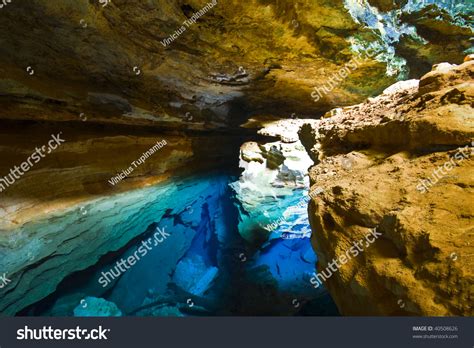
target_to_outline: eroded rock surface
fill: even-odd
[[[56,2],[32,0],[13,2],[2,11],[0,22],[3,29],[0,39],[0,105],[4,111],[2,118],[37,120],[78,121],[81,114],[87,115],[89,122],[149,125],[171,128],[214,129],[238,125],[241,118],[241,111],[258,112],[263,111],[283,115],[294,112],[310,115],[319,114],[342,103],[348,105],[361,101],[364,97],[380,91],[395,80],[396,76],[386,76],[386,67],[394,57],[386,54],[398,40],[397,28],[386,28],[373,22],[385,16],[393,16],[393,21],[416,26],[424,33],[436,30],[437,35],[427,34],[423,46],[418,42],[405,45],[408,58],[413,48],[426,50],[407,62],[407,69],[419,73],[434,61],[447,60],[459,63],[473,29],[454,21],[451,15],[443,12],[443,18],[424,17],[416,20],[416,14],[402,18],[395,8],[402,8],[406,1],[372,1],[382,12],[364,2],[347,1],[269,1],[255,0],[244,3],[238,0],[212,2],[213,6],[195,23],[190,25],[189,18],[212,1],[192,0],[184,2],[165,1],[113,0],[104,6],[98,1],[66,1]],[[362,60],[357,69],[333,90],[331,95],[315,103],[309,96],[314,88],[323,84],[337,73],[344,64],[361,54],[352,48],[355,38],[357,42],[374,43],[378,48],[372,58]],[[383,37],[384,32],[392,32],[390,38]],[[407,40],[414,41],[413,35],[407,34]],[[450,42],[448,51],[444,42]]]
[[[319,188],[323,192],[310,202],[309,216],[313,231],[313,245],[319,257],[318,270],[323,272],[333,259],[345,253],[358,240],[364,238],[371,228],[377,228],[383,235],[359,254],[340,267],[325,283],[343,315],[473,315],[474,265],[474,231],[473,226],[474,168],[472,140],[474,136],[474,62],[468,59],[461,65],[439,64],[419,81],[408,81],[391,86],[381,95],[358,105],[333,111],[327,118],[304,126],[300,133],[302,141],[317,164],[310,171],[312,190]]]

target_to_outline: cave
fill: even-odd
[[[414,316],[471,316],[474,266],[472,150],[474,134],[474,63],[473,34],[474,4],[460,1],[370,0],[298,1],[116,0],[13,1],[0,8],[0,224],[0,273],[7,280],[0,290],[0,314],[6,316],[140,316],[145,317],[230,316]],[[378,230],[375,240],[366,237]]]

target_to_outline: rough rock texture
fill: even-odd
[[[399,8],[403,5],[404,5],[409,1],[407,0],[368,0],[369,4],[378,8],[383,11],[388,11],[393,10]]]
[[[231,125],[238,125],[243,111],[254,112],[263,111],[283,115],[295,112],[314,115],[340,104],[350,105],[394,82],[394,77],[386,76],[385,63],[374,58],[365,60],[327,97],[316,103],[310,97],[313,88],[324,83],[352,58],[358,55],[351,49],[350,38],[358,36],[369,42],[377,42],[379,34],[375,29],[368,29],[353,18],[348,10],[352,3],[340,0],[334,1],[289,0],[279,1],[254,0],[243,3],[239,0],[220,1],[190,27],[183,23],[209,2],[201,0],[179,1],[157,0],[114,0],[103,6],[97,1],[78,0],[46,1],[14,1],[2,10],[0,42],[0,105],[3,112],[2,118],[69,121],[80,121],[80,115],[85,114],[90,122],[150,125],[170,128],[217,129]],[[452,58],[453,53],[462,54],[464,42],[460,45],[451,32],[472,33],[471,29],[453,24],[439,34],[428,37],[428,42],[443,40],[451,43],[448,56],[444,45],[430,48],[429,55],[424,54],[408,67],[418,70],[417,65],[431,63],[433,56],[455,62]],[[384,10],[392,10],[400,1],[373,1]],[[169,44],[163,41],[178,31],[182,33]],[[419,24],[431,29],[432,23],[425,20]]]
[[[357,241],[369,233],[369,229],[375,227],[384,234],[374,243],[344,265],[327,280],[326,285],[343,315],[473,315],[474,267],[474,232],[473,227],[474,163],[473,159],[474,117],[474,61],[469,60],[461,65],[439,64],[419,81],[402,82],[389,88],[380,96],[358,105],[333,111],[327,118],[304,126],[300,134],[303,143],[317,164],[310,171],[312,190],[323,189],[322,193],[310,202],[309,211],[313,234],[313,245],[319,257],[318,272],[324,270],[330,261],[342,255]]]
[[[410,72],[410,78],[417,78],[434,64],[443,61],[447,61],[457,63],[461,62],[465,51],[472,49],[473,44],[472,40],[473,34],[472,27],[465,27],[457,25],[445,20],[451,16],[444,10],[432,5],[402,16],[403,20],[416,28],[419,35],[424,41],[419,40],[404,34],[397,46],[397,52],[405,59],[411,67]],[[468,18],[467,12],[464,17]]]

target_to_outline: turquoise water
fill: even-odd
[[[271,232],[265,242],[250,243],[241,238],[238,229],[242,211],[229,185],[238,178],[223,172],[210,175],[200,175],[189,178],[173,180],[173,194],[167,195],[168,187],[156,199],[161,201],[159,205],[151,202],[146,211],[140,210],[135,214],[157,215],[155,219],[147,219],[147,224],[141,227],[143,231],[125,246],[102,257],[96,265],[71,275],[62,282],[55,293],[21,313],[25,315],[113,315],[117,308],[122,315],[141,316],[283,315],[337,315],[337,309],[325,290],[312,288],[309,279],[315,270],[316,257],[311,246],[309,237],[310,233],[305,206],[297,204],[304,198],[304,190],[295,191],[285,202],[289,207],[281,219],[274,216],[267,216],[267,226],[260,220],[258,224],[264,232],[272,222]],[[118,267],[118,263],[131,257],[134,261],[133,265]],[[97,304],[92,298],[101,298],[105,304]]]

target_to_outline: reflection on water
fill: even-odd
[[[63,281],[55,293],[21,313],[28,315],[116,315],[159,316],[234,315],[338,315],[335,305],[324,290],[312,288],[309,280],[315,269],[316,257],[309,240],[310,232],[305,204],[299,204],[305,195],[305,190],[296,190],[293,195],[285,198],[284,206],[256,222],[264,232],[273,223],[267,241],[255,243],[246,242],[238,232],[240,207],[229,184],[237,179],[229,174],[215,174],[176,180],[172,183],[177,191],[167,203],[168,208],[164,214],[157,214],[155,222],[143,227],[143,233],[122,249],[104,256],[95,266],[72,275]],[[158,231],[166,231],[167,237],[162,242],[151,245],[144,254],[145,241],[153,239]],[[104,285],[98,280],[120,264],[123,271]],[[278,212],[283,218],[278,219]]]

